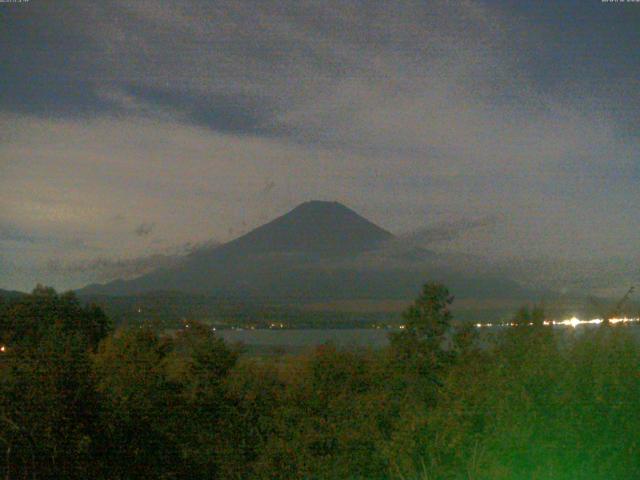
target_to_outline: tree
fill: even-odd
[[[109,478],[133,479],[162,478],[176,473],[182,467],[176,435],[168,428],[173,411],[181,411],[180,385],[170,380],[167,374],[167,358],[172,348],[171,341],[164,342],[152,331],[145,327],[120,330],[103,342],[93,358],[93,369],[102,403],[102,415],[101,422],[105,429],[105,440],[100,449],[101,459]]]
[[[224,392],[224,382],[237,357],[237,352],[231,350],[205,326],[192,323],[172,337],[161,337],[145,326],[120,330],[103,342],[94,356],[94,372],[103,404],[102,422],[106,430],[106,440],[103,446],[104,460],[109,478],[143,479],[164,478],[217,478],[219,467],[218,448],[222,417],[227,410]]]
[[[194,322],[189,322],[188,327],[180,331],[173,340],[174,348],[167,365],[171,370],[170,379],[181,386],[180,400],[183,409],[182,414],[171,417],[175,423],[171,429],[177,435],[182,459],[186,460],[184,469],[181,473],[182,478],[217,478],[220,467],[219,445],[224,443],[226,439],[221,439],[220,434],[223,418],[230,410],[225,394],[225,381],[237,361],[238,351],[228,348],[223,340],[215,336],[208,326]]]
[[[403,314],[404,323],[400,332],[391,334],[391,347],[396,360],[402,368],[412,370],[421,375],[431,378],[434,382],[438,383],[438,371],[451,360],[452,352],[445,348],[446,336],[451,326],[452,315],[449,307],[453,301],[453,297],[445,286],[438,283],[429,282],[424,285],[420,295],[414,302]]]
[[[0,311],[0,341],[9,348],[18,348],[22,345],[26,348],[36,348],[39,342],[54,329],[65,335],[80,335],[80,339],[85,342],[88,348],[94,349],[101,339],[105,338],[112,328],[109,320],[102,310],[94,305],[82,306],[73,292],[59,294],[52,288],[38,285],[30,295],[23,296],[8,302]]]
[[[93,348],[108,329],[108,322],[101,310],[93,307],[82,308],[73,294],[58,295],[53,289],[38,286],[32,294],[10,302],[0,311],[0,338],[6,347],[0,358],[0,406],[5,454],[2,460],[5,476],[23,476],[85,478],[94,472],[92,460],[98,405],[90,370],[88,348]]]

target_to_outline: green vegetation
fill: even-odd
[[[167,338],[145,326],[129,326],[114,331],[100,308],[82,306],[74,296],[39,287],[32,293],[0,304],[0,406],[0,471],[5,478],[188,479],[550,479],[640,479],[640,345],[633,335],[633,327],[605,326],[562,331],[542,326],[543,311],[522,309],[513,317],[517,327],[503,330],[488,346],[474,340],[473,330],[452,331],[451,296],[444,286],[427,283],[416,301],[404,312],[404,329],[392,336],[389,348],[373,351],[340,351],[327,344],[305,354],[264,358],[246,357],[213,335],[210,328],[195,323]]]

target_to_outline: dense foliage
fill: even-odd
[[[375,351],[340,351],[327,344],[306,354],[263,358],[243,356],[214,336],[209,328],[195,323],[168,337],[141,326],[113,331],[101,309],[82,306],[74,296],[39,287],[32,294],[0,305],[0,404],[0,470],[5,478],[188,479],[287,479],[306,478],[329,479],[619,479],[640,478],[640,349],[631,327],[606,327],[557,331],[542,325],[543,312],[523,309],[513,318],[517,325],[487,343],[474,340],[472,331],[451,328],[451,297],[443,285],[427,284],[414,304],[405,313],[405,329],[392,337],[389,348]]]

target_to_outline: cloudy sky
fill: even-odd
[[[0,3],[0,288],[30,289],[38,280],[66,289],[175,256],[208,241],[226,241],[310,199],[339,200],[395,234],[445,224],[490,224],[445,246],[492,258],[637,259],[640,245],[640,3],[587,0],[576,2],[323,2],[104,0],[100,2],[25,0],[21,3]]]

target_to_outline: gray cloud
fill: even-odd
[[[46,268],[48,273],[56,275],[76,275],[81,274],[84,276],[88,275],[96,281],[108,281],[120,278],[125,279],[133,278],[163,267],[170,267],[178,264],[182,258],[180,255],[169,255],[157,253],[133,258],[114,258],[100,257],[88,260],[78,260],[69,262],[65,262],[58,259],[52,259],[47,262]]]
[[[436,225],[424,227],[398,237],[398,240],[406,244],[419,245],[428,245],[455,240],[467,233],[476,229],[484,227],[490,227],[495,226],[498,220],[495,216],[486,216],[486,217],[475,219],[463,219],[455,221],[448,221],[442,222]]]
[[[158,268],[170,267],[179,263],[181,257],[161,254],[151,254],[145,256],[133,258],[99,258],[83,261],[64,262],[56,259],[49,260],[46,265],[46,269],[49,274],[58,275],[77,275],[90,276],[97,281],[108,281],[121,278],[128,279],[150,272]]]
[[[270,194],[276,186],[275,182],[271,180],[270,180],[266,182],[264,187],[260,193],[262,194],[260,195],[266,196]]]
[[[145,237],[151,234],[153,231],[155,227],[155,223],[141,223],[135,228],[134,232],[137,236],[141,237]]]
[[[0,241],[9,241],[14,242],[33,243],[42,240],[19,229],[14,226],[6,224],[0,224]]]
[[[151,272],[159,268],[170,268],[179,264],[189,254],[204,249],[214,248],[219,245],[216,241],[211,240],[206,242],[196,243],[189,243],[164,249],[163,252],[153,253],[131,258],[117,257],[99,257],[75,260],[51,259],[45,263],[47,274],[67,276],[81,275],[91,281],[109,281],[117,279],[128,279]]]
[[[0,52],[9,88],[0,93],[0,119],[9,127],[0,132],[0,199],[6,219],[44,237],[79,237],[109,258],[149,256],[148,245],[130,232],[136,227],[125,220],[111,221],[128,205],[127,218],[160,218],[167,245],[229,237],[285,212],[300,201],[316,198],[340,200],[381,225],[395,231],[411,231],[425,222],[441,226],[425,231],[423,239],[459,251],[479,252],[495,259],[530,256],[591,257],[632,256],[640,239],[637,211],[628,207],[640,200],[635,184],[640,177],[638,133],[629,127],[637,117],[639,65],[634,17],[606,5],[574,6],[581,14],[551,4],[528,8],[475,2],[384,3],[305,2],[105,1],[28,2],[29,23],[8,15],[5,45],[21,44],[21,55]],[[24,238],[10,248],[18,263],[48,256],[46,250]],[[501,218],[492,228],[452,223],[451,218],[492,218]]]
[[[471,256],[462,252],[448,253],[446,246],[452,242],[467,235],[473,235],[480,229],[489,230],[499,223],[495,216],[486,216],[479,218],[470,218],[451,221],[444,221],[431,225],[415,229],[407,233],[401,234],[386,242],[374,251],[364,256],[363,261],[375,261],[402,260],[411,262],[415,264],[426,262],[431,265],[445,265],[450,269],[468,268],[472,263],[476,265],[483,264],[483,258],[479,256]]]
[[[5,242],[17,244],[21,244],[46,245],[82,249],[87,246],[84,240],[80,238],[66,237],[58,235],[45,235],[34,232],[30,232],[16,225],[6,222],[0,221],[0,243]]]

